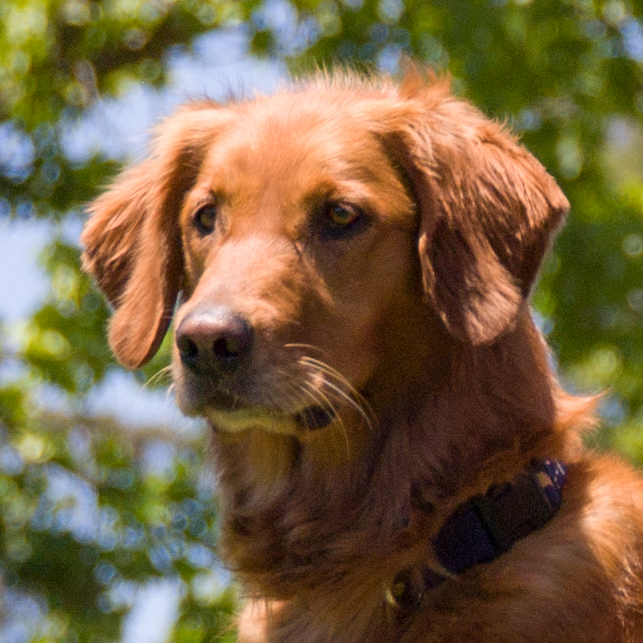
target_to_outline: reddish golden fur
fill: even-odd
[[[245,371],[217,384],[192,375],[175,355],[174,372],[178,403],[186,413],[205,416],[211,421],[223,512],[222,555],[243,582],[250,598],[240,623],[241,640],[308,643],[457,642],[610,643],[643,642],[643,481],[618,460],[585,452],[578,435],[592,424],[592,400],[565,395],[550,370],[546,347],[531,318],[526,299],[552,235],[568,209],[566,198],[540,164],[498,125],[449,93],[448,83],[410,74],[400,86],[386,80],[322,77],[271,97],[224,106],[206,102],[189,106],[162,125],[151,158],[127,172],[93,204],[84,236],[86,265],[115,308],[109,339],[117,356],[126,366],[139,367],[155,352],[169,324],[178,293],[184,291],[176,326],[199,306],[225,303],[251,322],[256,340]],[[548,456],[565,460],[570,470],[560,513],[543,529],[525,538],[493,563],[478,566],[428,592],[416,613],[400,626],[383,596],[398,571],[420,565],[437,566],[428,542],[458,503],[516,475],[531,458]],[[337,241],[319,234],[320,202],[354,203],[368,214],[368,227]],[[338,419],[326,428],[306,432],[292,419],[304,404],[334,405]],[[215,233],[197,234],[192,218],[200,206],[216,197],[218,210]],[[215,387],[235,396],[236,410],[217,408]]]

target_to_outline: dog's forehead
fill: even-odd
[[[370,132],[368,121],[335,100],[305,93],[292,93],[256,101],[238,107],[236,117],[213,143],[203,167],[202,176],[212,181],[214,189],[232,190],[243,189],[246,193],[253,185],[262,190],[279,186],[293,192],[311,190],[319,181],[362,181],[385,180],[391,172],[391,166],[375,133]]]

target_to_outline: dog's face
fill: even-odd
[[[301,432],[330,422],[345,405],[354,405],[353,395],[365,386],[381,359],[381,336],[395,302],[402,303],[413,282],[408,277],[418,261],[414,249],[417,226],[413,203],[380,142],[357,118],[283,99],[264,105],[254,103],[231,113],[229,122],[206,152],[193,187],[186,194],[180,217],[185,265],[185,302],[177,312],[174,372],[178,402],[186,413],[207,415],[216,426],[232,431],[258,426],[278,431]]]
[[[151,159],[130,170],[92,206],[93,217],[84,232],[85,263],[116,308],[109,338],[118,357],[128,366],[138,367],[154,354],[168,326],[179,291],[183,295],[175,318],[174,377],[179,405],[187,414],[205,416],[219,429],[233,432],[254,428],[304,435],[314,429],[345,422],[368,422],[364,401],[376,380],[404,370],[394,366],[431,346],[432,319],[441,319],[438,331],[467,343],[488,343],[510,328],[526,297],[551,233],[568,207],[565,198],[541,166],[505,133],[466,104],[452,98],[443,82],[428,88],[411,79],[402,90],[390,84],[380,89],[353,81],[324,84],[224,108],[207,102],[185,109],[163,126]],[[435,336],[431,350],[441,350]]]

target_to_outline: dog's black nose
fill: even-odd
[[[195,309],[186,315],[178,326],[175,339],[182,363],[190,369],[203,371],[218,370],[224,367],[229,368],[237,366],[241,359],[250,352],[254,341],[253,329],[245,318],[237,314],[230,308],[222,306]]]

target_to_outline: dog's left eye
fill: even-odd
[[[323,212],[326,231],[330,236],[338,237],[343,236],[355,230],[359,224],[365,221],[365,216],[361,209],[352,204],[337,202],[327,202],[324,207]]]
[[[200,207],[194,215],[194,225],[200,234],[205,235],[211,234],[214,230],[216,222],[217,212],[217,208],[215,204],[207,204]]]

